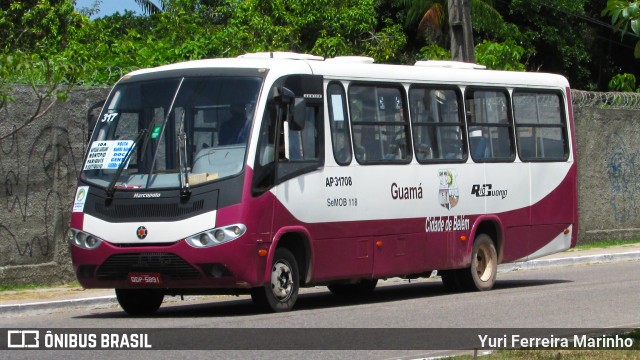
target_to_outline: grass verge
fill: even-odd
[[[80,287],[80,284],[76,281],[60,285],[42,284],[10,284],[8,285],[4,284],[0,284],[0,292],[11,291],[17,292],[34,290],[38,289],[47,288],[51,288],[53,289],[58,288],[63,289]]]
[[[621,246],[635,244],[640,243],[640,238],[634,238],[636,239],[616,240],[607,240],[582,244],[577,244],[575,248],[577,250],[584,250],[598,248],[604,248],[616,246]]]

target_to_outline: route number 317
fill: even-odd
[[[100,121],[104,123],[105,122],[109,123],[113,121],[118,115],[118,113],[107,113],[105,114],[104,114]]]

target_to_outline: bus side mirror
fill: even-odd
[[[290,130],[299,131],[303,130],[305,125],[306,111],[306,102],[304,98],[295,98],[294,101],[293,108],[290,114],[289,123]]]
[[[291,90],[285,87],[278,87],[275,98],[276,102],[285,110],[286,119],[289,124],[290,129],[296,131],[300,131],[304,128],[306,115],[306,102],[304,98],[297,98]]]

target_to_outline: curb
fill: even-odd
[[[576,265],[587,265],[631,261],[640,261],[640,251],[622,253],[591,255],[550,259],[544,259],[532,260],[525,262],[502,264],[498,266],[498,272],[501,273],[519,271],[533,270],[545,268],[560,267]],[[98,297],[49,301],[19,304],[0,305],[0,315],[13,314],[30,311],[61,309],[75,307],[86,307],[90,306],[101,307],[118,304],[115,295]]]
[[[532,270],[544,268],[559,267],[575,265],[588,265],[608,263],[630,261],[640,261],[640,251],[635,251],[633,252],[628,252],[612,254],[603,254],[561,258],[532,260],[530,261],[504,264],[498,265],[498,272],[507,272],[527,270]]]
[[[113,296],[105,296],[89,298],[71,299],[50,301],[19,304],[0,305],[0,315],[11,313],[12,314],[29,311],[60,309],[73,307],[92,306],[105,306],[113,304],[117,304],[117,300],[114,294]]]

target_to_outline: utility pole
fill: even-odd
[[[449,20],[451,39],[451,48],[452,60],[458,61],[462,61],[471,63],[475,63],[474,47],[471,20],[469,0],[448,0]]]

